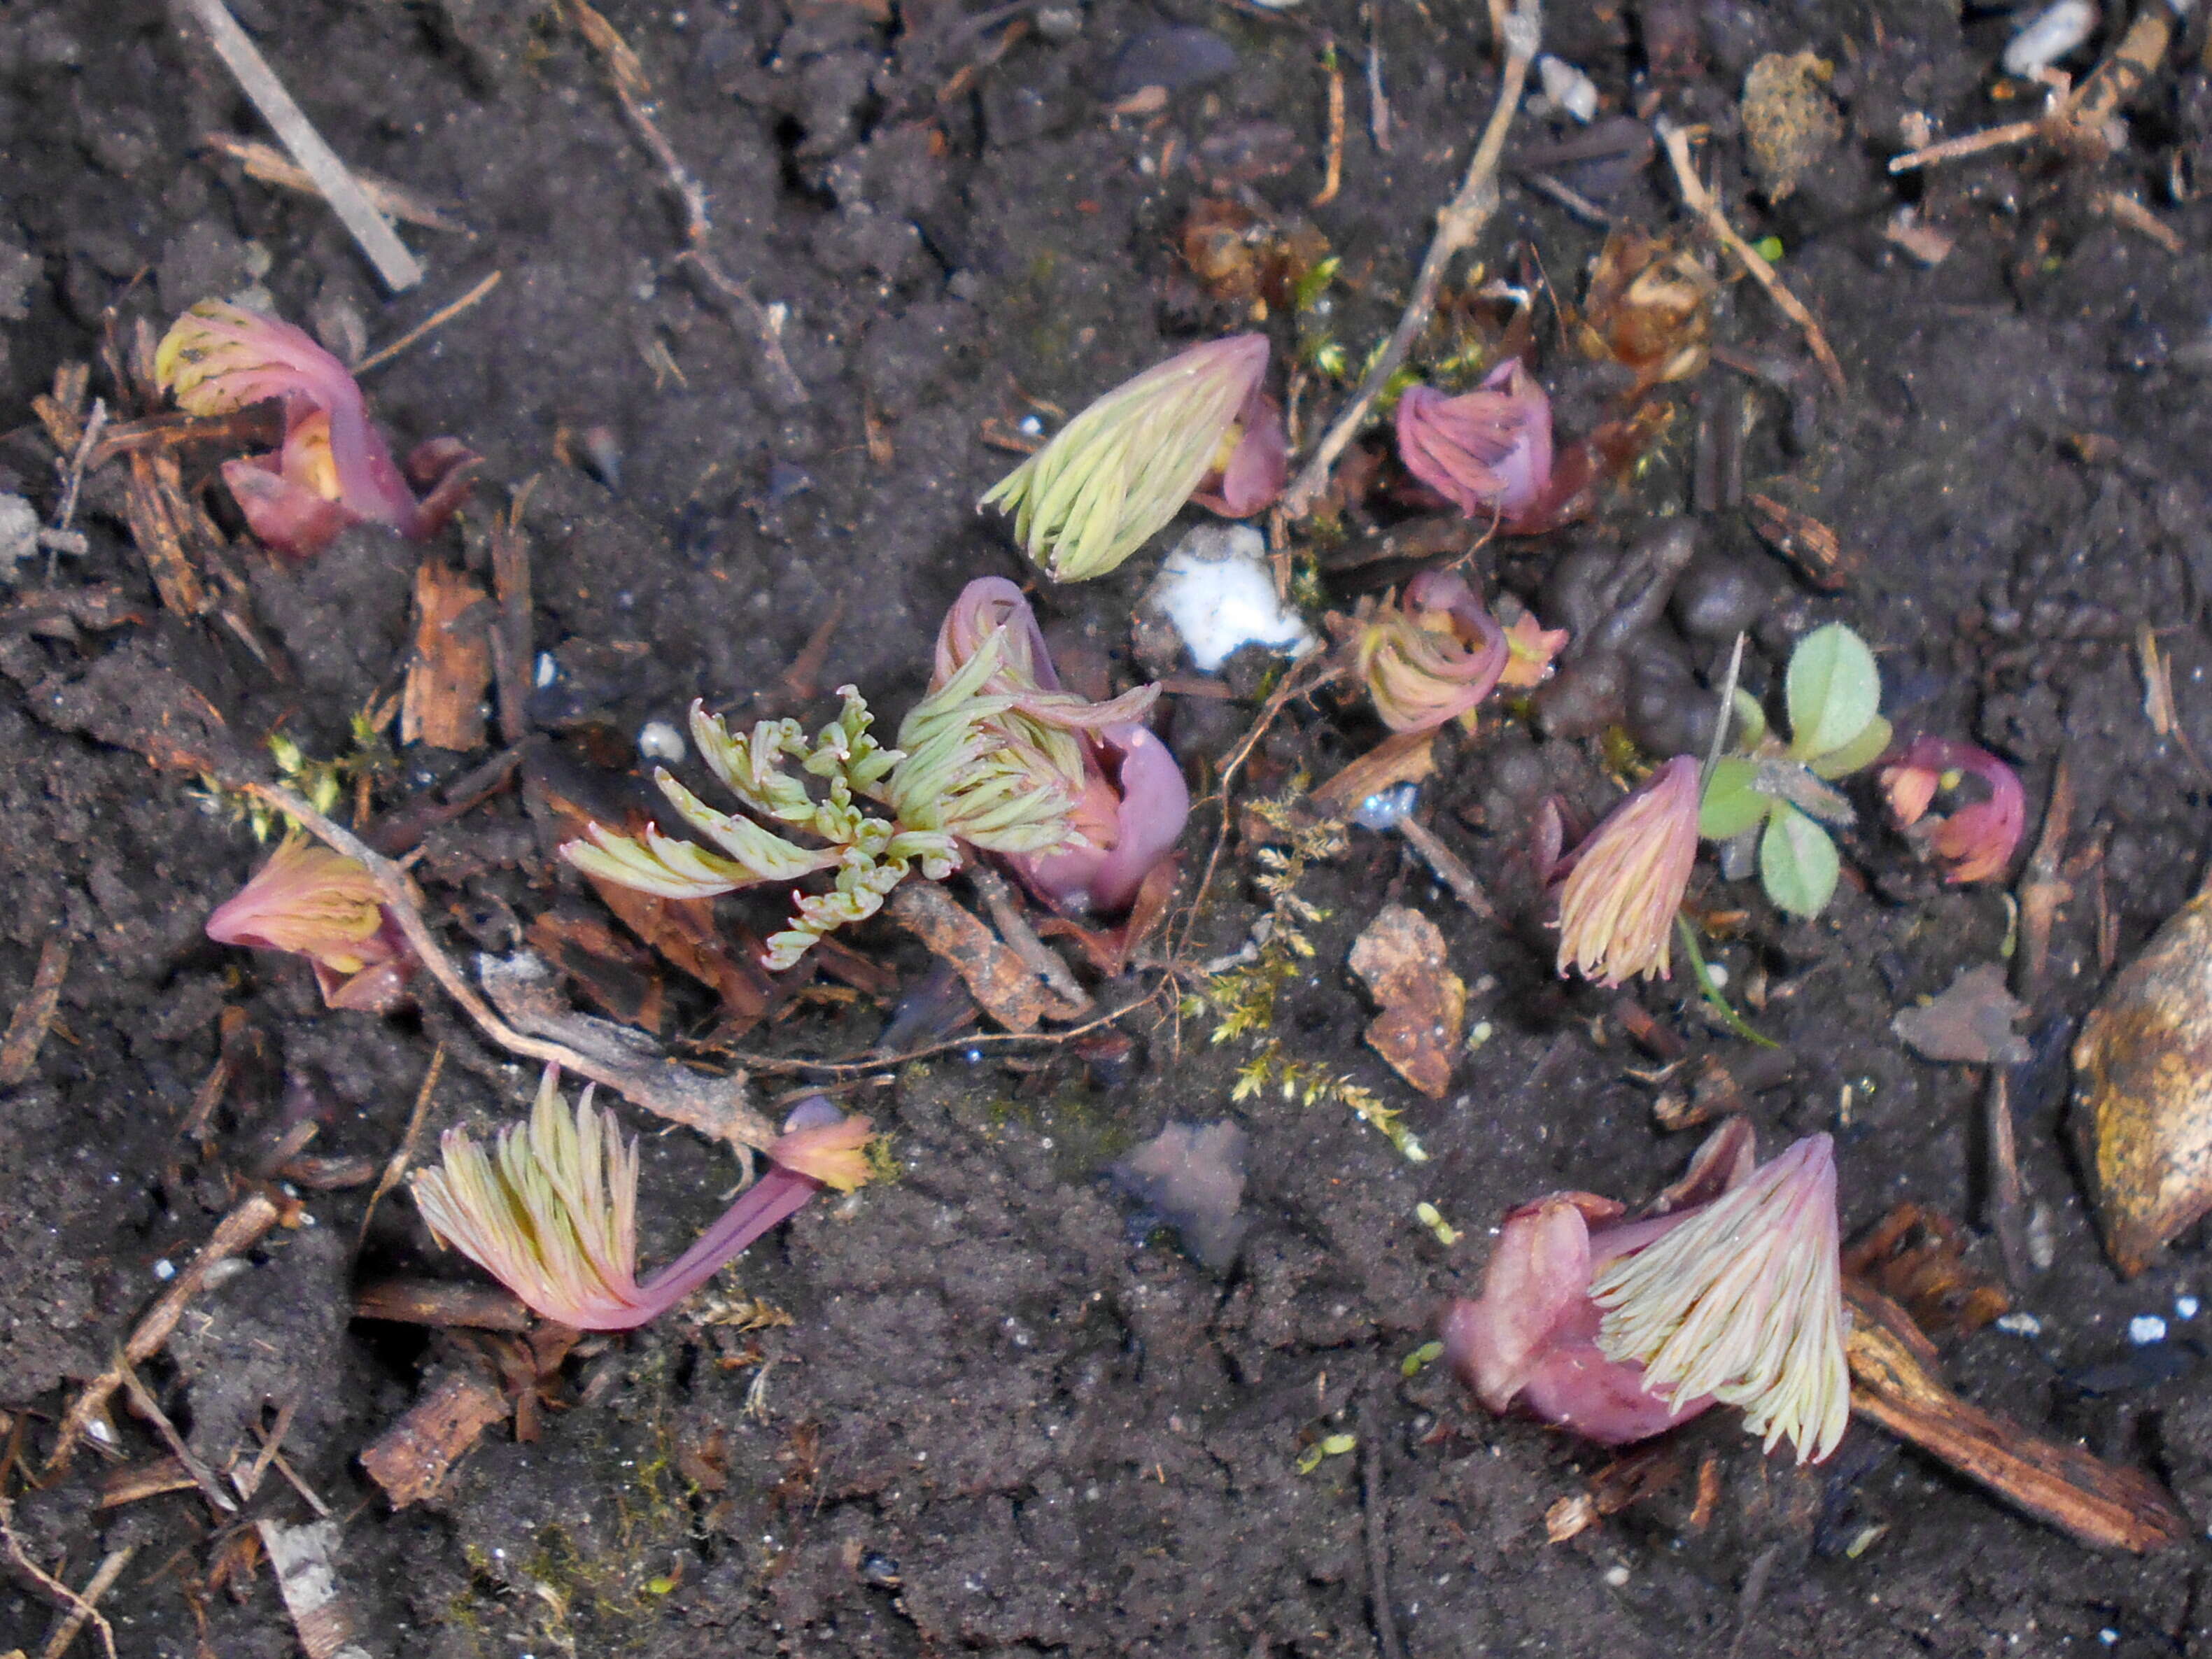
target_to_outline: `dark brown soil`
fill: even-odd
[[[1660,1133],[1610,998],[1559,987],[1534,927],[1476,925],[1392,837],[1356,832],[1347,855],[1308,878],[1316,951],[1274,1026],[1298,1058],[1327,1065],[1401,1106],[1432,1160],[1416,1165],[1341,1107],[1266,1091],[1234,1107],[1251,1136],[1253,1228],[1225,1278],[1132,1224],[1103,1166],[1169,1119],[1231,1112],[1247,1048],[1209,1043],[1205,1015],[1129,1020],[1135,1063],[1109,1071],[1053,1051],[918,1063],[863,1094],[892,1135],[902,1177],[804,1215],[735,1271],[793,1322],[750,1340],[671,1319],[573,1363],[532,1444],[496,1428],[429,1503],[395,1514],[353,1461],[414,1398],[437,1356],[419,1333],[343,1318],[363,1275],[433,1264],[412,1208],[394,1197],[357,1253],[366,1189],[309,1194],[298,1224],[201,1297],[148,1379],[194,1445],[219,1468],[283,1403],[289,1465],[345,1522],[335,1559],[370,1654],[1368,1655],[1386,1595],[1407,1655],[2212,1653],[2201,1542],[2143,1559],[2095,1554],[1856,1426],[1839,1456],[1808,1471],[1763,1460],[1732,1421],[1689,1435],[1721,1455],[1717,1512],[1703,1529],[1666,1498],[1553,1547],[1542,1519],[1607,1460],[1534,1425],[1484,1418],[1439,1369],[1401,1380],[1443,1300],[1480,1281],[1488,1227],[1510,1205],[1564,1186],[1640,1198],[1677,1173],[1692,1141]],[[386,301],[332,217],[200,147],[203,133],[263,136],[213,58],[151,0],[25,0],[0,16],[0,484],[54,498],[52,457],[27,410],[60,365],[260,276],[286,315],[398,334],[494,270],[498,289],[367,380],[403,441],[463,436],[488,459],[465,532],[535,478],[534,635],[564,676],[532,705],[541,726],[580,754],[593,728],[624,741],[694,697],[748,714],[842,600],[819,686],[855,681],[902,710],[927,674],[927,643],[964,580],[1020,570],[1000,528],[972,507],[1012,459],[981,441],[1024,394],[1069,409],[1231,313],[1208,312],[1170,256],[1196,155],[1287,213],[1322,181],[1320,35],[1357,47],[1342,191],[1310,216],[1346,258],[1341,337],[1356,362],[1395,314],[1493,94],[1485,29],[1466,6],[1376,4],[1382,71],[1396,125],[1389,155],[1368,131],[1364,26],[1351,0],[1317,0],[1271,16],[1194,0],[1014,8],[1024,33],[969,27],[951,1],[699,0],[608,14],[641,57],[668,136],[713,203],[717,256],[764,300],[790,307],[784,337],[805,404],[775,397],[751,337],[674,258],[682,226],[580,36],[550,6],[474,0],[234,7],[339,152],[447,204],[471,234],[408,229],[431,276],[421,291]],[[2033,149],[1898,180],[1883,169],[1911,110],[1945,133],[2013,117],[1982,91],[2006,20],[1934,1],[1559,7],[1548,43],[1619,102],[1650,88],[1677,118],[1712,124],[1720,187],[1741,228],[1778,237],[1845,365],[1814,427],[1785,447],[1783,399],[1758,393],[1746,471],[1754,489],[1780,479],[1866,563],[1847,594],[1795,591],[1736,514],[1708,515],[1710,554],[1774,585],[1776,623],[1848,619],[1878,647],[1888,708],[1912,727],[1973,737],[2019,763],[2038,817],[2062,754],[2079,793],[2076,833],[2105,844],[2103,897],[2125,957],[2193,890],[2208,821],[2203,779],[2177,743],[2155,738],[2132,644],[2147,624],[2172,659],[2184,733],[2212,757],[2203,602],[2212,580],[2212,207],[2174,203],[2168,158],[2212,139],[2200,23],[2136,112],[2133,143],[2116,161],[2070,171]],[[352,532],[317,562],[279,569],[252,549],[252,612],[291,678],[276,678],[222,630],[167,616],[121,522],[119,467],[88,483],[84,559],[57,582],[119,584],[138,619],[58,640],[0,612],[0,1000],[27,988],[42,944],[73,951],[59,1014],[28,1083],[0,1100],[0,1395],[20,1437],[3,1471],[23,1552],[81,1584],[105,1554],[137,1552],[103,1603],[124,1656],[285,1655],[298,1645],[266,1567],[205,1589],[232,1519],[187,1492],[95,1508],[110,1463],[83,1451],[68,1474],[42,1472],[73,1382],[99,1371],[168,1267],[195,1250],[287,1123],[312,1114],[317,1152],[382,1160],[440,1040],[453,1051],[428,1127],[504,1121],[535,1083],[436,1009],[384,1020],[322,1008],[299,963],[217,949],[201,936],[258,856],[244,830],[140,757],[164,737],[246,764],[280,724],[313,755],[398,681],[416,551]],[[1848,848],[1852,879],[1818,924],[1790,927],[1755,898],[1730,970],[1788,989],[1758,1018],[1796,1058],[1784,1085],[1758,1097],[1770,1145],[1821,1127],[1838,1133],[1847,1230],[1905,1200],[1978,1217],[1977,1073],[1910,1057],[1891,1014],[2001,947],[2006,904],[1995,888],[1940,887],[1896,837],[1867,822]],[[2034,1336],[1988,1329],[1948,1357],[1972,1399],[2160,1474],[2212,1522],[2202,1331],[2174,1298],[2212,1294],[2201,1240],[2124,1285],[2099,1250],[2065,1148],[2066,1043],[2102,980],[2087,891],[2061,918],[2050,989],[2034,1012],[2037,1057],[2014,1080],[2028,1179],[2056,1254],[2024,1302]],[[1343,963],[1387,894],[1431,915],[1493,1031],[1440,1103],[1413,1095],[1362,1045],[1369,1011]],[[457,949],[507,946],[570,885],[511,793],[429,843],[421,871]],[[1507,896],[1536,799],[1601,799],[1580,748],[1521,734],[1455,751],[1423,815]],[[1834,63],[1844,138],[1778,209],[1747,195],[1735,98],[1760,54],[1810,46]],[[1564,550],[1623,542],[1683,507],[1699,414],[1747,384],[1716,368],[1682,392],[1654,462],[1589,526],[1516,545],[1505,574],[1530,590]],[[732,1160],[685,1135],[647,1133],[645,1255],[665,1259],[735,1182]],[[1529,251],[1571,301],[1601,234],[1514,185],[1480,252],[1493,271]],[[1040,598],[1054,638],[1116,653],[1154,561]],[[1370,734],[1331,706],[1295,708],[1248,781],[1268,792],[1341,762]],[[1257,701],[1175,700],[1169,732],[1201,789]],[[846,1054],[875,1035],[884,1011],[805,1007],[746,1045]],[[180,1137],[227,1009],[258,1035],[205,1143]],[[1235,949],[1259,913],[1237,841],[1189,948],[1194,961]],[[1794,363],[1802,343],[1747,285],[1724,293],[1717,337],[1741,353]],[[1586,426],[1601,387],[1539,307],[1564,427]],[[0,1644],[38,1652],[53,1607],[20,1574],[0,1582]],[[1127,91],[1208,65],[1193,41],[1140,39],[1172,25],[1211,30],[1223,72],[1116,118]],[[1933,270],[1884,239],[1906,201],[1956,239]],[[2184,240],[2179,257],[2096,209],[2114,188],[2149,202]],[[1654,229],[1673,222],[1663,161],[1607,202]],[[612,478],[556,459],[556,433],[605,427],[620,454]],[[409,754],[379,787],[399,802],[470,763]],[[913,986],[927,970],[888,927],[855,939]],[[1661,1021],[1712,1042],[1684,991],[1641,996]],[[245,1514],[307,1517],[305,1501],[273,1478]],[[1355,1431],[1364,1449],[1300,1474],[1301,1449]],[[2159,1313],[2173,1330],[2154,1356],[2130,1344],[2131,1316]],[[1432,1201],[1466,1236],[1442,1248],[1413,1218]],[[134,1463],[164,1449],[118,1414]]]

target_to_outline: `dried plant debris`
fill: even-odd
[[[1778,204],[1791,193],[1802,174],[1819,161],[1843,135],[1842,120],[1824,84],[1833,76],[1833,66],[1808,49],[1793,54],[1770,53],[1753,64],[1746,79],[1741,107],[1753,167],[1769,200]]]
[[[1449,1087],[1453,1066],[1464,1031],[1467,992],[1463,981],[1451,971],[1442,933],[1430,918],[1408,906],[1387,906],[1358,938],[1348,963],[1382,1006],[1382,1013],[1367,1027],[1366,1040],[1407,1081],[1432,1098],[1441,1097]]]
[[[1212,1271],[1224,1273],[1231,1266],[1250,1220],[1239,1213],[1245,1182],[1249,1136],[1234,1121],[1222,1120],[1201,1126],[1170,1121],[1160,1133],[1107,1171],[1115,1187],[1176,1230],[1188,1254]]]
[[[2212,1210],[2212,892],[2201,891],[2158,931],[2141,956],[2115,977],[2087,1020],[2073,1052],[2078,1093],[2075,1123],[2106,1248],[2123,1275],[2142,1272],[2161,1247]]]
[[[1967,1236],[1960,1224],[1942,1212],[1903,1202],[1843,1255],[1844,1273],[1868,1284],[1903,1307],[1923,1332],[1937,1340],[1970,1334],[2003,1315],[2012,1304],[2005,1288],[1966,1263]]]
[[[2030,1011],[2007,990],[2002,967],[1991,962],[1962,971],[1945,991],[1931,1000],[1899,1011],[1891,1024],[1895,1035],[1923,1060],[1973,1064],[2016,1065],[2030,1059],[2030,1045],[2013,1028]]]

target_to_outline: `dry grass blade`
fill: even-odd
[[[29,1078],[45,1039],[54,1021],[71,957],[71,946],[66,939],[56,935],[43,944],[31,988],[17,1005],[0,1041],[0,1087],[14,1088]]]
[[[322,137],[221,0],[185,0],[185,4],[206,31],[211,45],[247,95],[374,265],[387,288],[398,293],[421,281],[422,268],[378,210],[349,169]]]
[[[106,1620],[96,1612],[97,1603],[112,1586],[134,1554],[136,1546],[125,1546],[107,1554],[82,1592],[64,1592],[72,1603],[40,1651],[40,1659],[62,1659],[88,1622],[94,1623],[106,1651],[112,1656],[115,1652],[112,1630]],[[15,1543],[11,1533],[9,1541],[12,1548]]]
[[[419,1134],[444,1068],[447,1052],[442,1042],[437,1046],[420,1087],[400,1141],[385,1167],[369,1198],[357,1237],[356,1251],[365,1240],[380,1200],[393,1189],[406,1173]]]
[[[237,1502],[222,1488],[213,1474],[199,1458],[192,1453],[174,1425],[137,1375],[129,1360],[118,1353],[113,1368],[137,1413],[154,1426],[179,1463],[219,1516],[237,1514]]]
[[[323,194],[311,174],[270,145],[220,132],[204,133],[201,144],[240,163],[249,178],[282,188],[315,196]],[[369,173],[356,172],[353,175],[373,207],[383,216],[445,233],[473,235],[468,227],[438,210],[402,185]]]
[[[212,607],[211,599],[186,549],[185,536],[192,520],[181,489],[181,472],[173,454],[135,451],[131,454],[125,499],[126,516],[134,541],[146,560],[165,607],[181,618],[197,619]]]
[[[393,359],[487,297],[501,282],[504,271],[495,270],[456,300],[440,309],[386,345],[366,356],[351,368],[357,376]]]

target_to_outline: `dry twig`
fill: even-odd
[[[82,1592],[70,1592],[32,1568],[31,1571],[47,1588],[58,1588],[71,1604],[41,1650],[40,1659],[60,1659],[73,1644],[87,1622],[94,1623],[111,1658],[115,1653],[112,1628],[96,1610],[97,1603],[112,1586],[135,1553],[136,1546],[128,1545],[107,1553]],[[21,1563],[20,1551],[10,1531],[8,1541]]]
[[[421,1085],[400,1142],[385,1166],[368,1200],[357,1237],[356,1252],[364,1242],[380,1202],[396,1187],[404,1176],[414,1152],[415,1145],[442,1073],[447,1051],[442,1043],[435,1048],[432,1060]]]
[[[279,1207],[265,1193],[255,1191],[225,1216],[210,1237],[140,1320],[123,1346],[118,1364],[87,1385],[64,1416],[47,1465],[49,1470],[63,1468],[89,1427],[101,1417],[115,1391],[125,1383],[125,1367],[144,1363],[162,1349],[190,1301],[202,1286],[210,1268],[252,1247],[278,1220]]]
[[[1496,911],[1479,880],[1466,864],[1430,830],[1409,814],[1399,819],[1397,828],[1432,872],[1480,921],[1495,921]]]
[[[390,361],[488,296],[501,282],[504,271],[495,270],[456,300],[447,304],[386,345],[368,355],[350,368],[356,376]]]
[[[1291,520],[1303,516],[1327,487],[1334,462],[1366,419],[1370,409],[1432,316],[1445,270],[1456,255],[1471,246],[1497,208],[1500,198],[1496,177],[1505,140],[1541,39],[1540,0],[1522,0],[1517,8],[1500,19],[1500,31],[1507,50],[1497,102],[1457,194],[1439,213],[1437,227],[1398,325],[1354,392],[1283,497],[1283,510]]]
[[[600,1043],[590,1053],[565,1042],[526,1033],[509,1023],[462,974],[431,931],[424,917],[422,896],[406,872],[289,790],[249,781],[241,787],[301,824],[334,849],[361,862],[375,880],[389,912],[426,969],[488,1038],[512,1053],[551,1064],[613,1089],[635,1103],[670,1120],[741,1146],[765,1148],[776,1139],[776,1129],[742,1102],[743,1076],[714,1079],[687,1072],[664,1058]]]
[[[970,862],[968,872],[972,885],[983,900],[1001,939],[1072,1012],[1062,1018],[1075,1018],[1091,1011],[1093,1000],[1075,978],[1066,961],[1037,936],[1024,914],[1021,898],[1008,881],[980,860]]]
[[[1346,100],[1345,78],[1340,59],[1333,41],[1324,45],[1324,69],[1328,77],[1328,134],[1323,186],[1309,204],[1316,209],[1334,201],[1340,191],[1346,128]]]
[[[743,319],[757,339],[770,391],[790,408],[808,403],[810,396],[790,363],[782,346],[780,315],[761,302],[744,283],[726,272],[710,249],[713,229],[704,187],[682,161],[656,124],[650,84],[635,52],[611,24],[584,0],[568,0],[568,9],[580,32],[601,58],[617,97],[642,142],[659,163],[684,215],[687,248],[678,259],[694,268],[720,299]]]
[[[191,1451],[169,1417],[143,1383],[127,1358],[118,1352],[112,1366],[137,1413],[154,1427],[175,1459],[218,1516],[236,1515],[238,1503],[224,1491],[203,1461]]]
[[[306,172],[375,267],[387,288],[396,293],[415,286],[423,276],[421,265],[391,228],[348,168],[319,133],[221,0],[186,0],[186,4],[203,26],[214,49],[296,162]]]
[[[1719,205],[1698,175],[1689,153],[1689,134],[1685,128],[1662,118],[1657,129],[1671,162],[1683,200],[1701,219],[1711,234],[1733,253],[1746,270],[1804,333],[1808,346],[1838,397],[1845,393],[1846,384],[1842,368],[1817,320],[1785,285],[1769,261],[1735,231]]]

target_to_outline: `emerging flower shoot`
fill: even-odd
[[[1553,464],[1553,432],[1549,398],[1517,359],[1509,358],[1486,377],[1478,390],[1451,398],[1425,386],[1409,386],[1400,398],[1395,416],[1398,454],[1409,473],[1455,506],[1467,518],[1513,517],[1535,503],[1550,480]]]
[[[1157,698],[1158,688],[1148,684],[1097,705],[1062,689],[1032,611],[1016,585],[1000,577],[970,581],[945,619],[937,641],[933,688],[949,684],[994,635],[1003,640],[1000,667],[981,687],[984,693],[1013,699],[1005,712],[985,720],[1008,754],[1030,768],[1034,788],[1059,792],[1068,802],[1074,839],[1054,849],[1000,849],[1003,859],[1033,891],[1054,906],[1110,913],[1127,908],[1146,875],[1174,847],[1188,817],[1190,800],[1179,764],[1140,719]]]
[[[1403,732],[1434,730],[1473,708],[1497,684],[1511,660],[1508,635],[1461,576],[1443,571],[1425,571],[1408,583],[1401,605],[1388,602],[1356,617],[1352,641],[1352,666],[1367,688],[1379,716],[1393,731]]]
[[[367,867],[295,831],[239,892],[215,909],[204,925],[207,936],[221,944],[286,951],[308,957],[328,1006],[384,1013],[398,1005],[417,961],[383,908],[381,895]]]
[[[1193,498],[1225,516],[1242,517],[1261,509],[1280,492],[1287,464],[1279,410],[1261,389],[1270,349],[1263,335],[1243,334],[1193,347],[1109,392],[1077,414],[1049,442],[987,494],[978,506],[997,506],[1016,514],[1016,534],[1031,559],[1056,580],[1082,580],[1106,574],[1121,564]]]
[[[1832,1146],[1825,1134],[1798,1142],[1772,1163],[1756,1170],[1748,1121],[1733,1118],[1709,1139],[1684,1179],[1662,1197],[1662,1212],[1625,1222],[1620,1204],[1588,1193],[1554,1194],[1507,1216],[1479,1300],[1455,1302],[1443,1324],[1450,1361],[1486,1408],[1500,1413],[1516,1402],[1539,1417],[1609,1445],[1649,1437],[1719,1404],[1737,1405],[1768,1449],[1786,1435],[1802,1462],[1826,1458],[1839,1443],[1850,1415]]]
[[[272,398],[284,404],[284,438],[277,453],[232,460],[222,466],[224,477],[255,536],[275,550],[301,557],[313,555],[351,523],[373,520],[418,541],[435,532],[465,496],[476,458],[453,440],[433,440],[410,456],[407,473],[430,493],[419,500],[368,415],[362,392],[343,365],[301,330],[275,318],[218,301],[205,301],[183,313],[161,342],[155,358],[157,380],[188,413],[203,416],[225,415]]]
[[[1832,1142],[1826,1134],[1806,1138],[1644,1249],[1617,1258],[1595,1274],[1589,1294],[1606,1312],[1596,1344],[1609,1360],[1642,1364],[1645,1389],[1675,1407],[1705,1397],[1745,1409],[1747,1431],[1761,1437],[1768,1451],[1784,1436],[1793,1441],[1799,1462],[1823,1460],[1835,1450],[1849,1422],[1850,1382],[1844,1350]]]
[[[1669,760],[1609,813],[1575,853],[1559,894],[1558,972],[1564,976],[1571,968],[1601,985],[1613,987],[1633,976],[1669,977],[1674,925],[1695,858],[1698,830],[1698,768],[1694,758],[1682,755]]]
[[[641,1285],[635,1275],[637,1162],[635,1140],[625,1145],[613,1120],[596,1112],[587,1086],[572,1114],[559,1094],[557,1068],[546,1068],[530,1121],[501,1131],[490,1156],[458,1127],[445,1133],[441,1167],[412,1176],[410,1188],[434,1236],[474,1260],[546,1319],[585,1330],[621,1330],[644,1324],[676,1304],[754,1241],[801,1207],[825,1185],[849,1191],[867,1179],[868,1120],[843,1117],[820,1096],[801,1103],[787,1121],[783,1136],[768,1151],[769,1168],[683,1255]]]
[[[1895,761],[1883,767],[1880,779],[1899,823],[1946,864],[1945,881],[1958,884],[2002,878],[2025,829],[2025,798],[2017,773],[1997,757],[1977,746],[1953,739],[1924,735],[1913,740]],[[1986,798],[1931,819],[1923,817],[1938,789],[1957,788],[1965,775],[1978,779],[1989,791]]]

